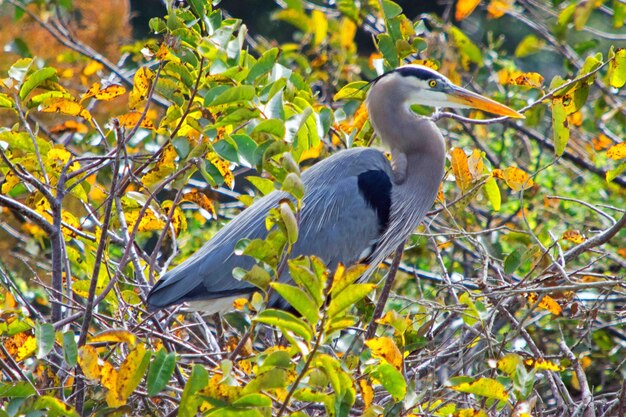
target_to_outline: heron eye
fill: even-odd
[[[429,86],[432,88],[436,87],[438,83],[437,82],[436,80],[430,80],[429,82]]]

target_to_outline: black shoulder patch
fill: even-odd
[[[412,66],[406,66],[398,68],[394,71],[404,77],[414,77],[424,81],[429,80],[435,78],[440,78],[440,76],[435,72],[428,69]]]
[[[390,219],[392,182],[387,173],[382,170],[368,170],[358,175],[358,186],[360,191],[368,205],[375,210],[378,218],[379,227],[381,232],[387,228]]]

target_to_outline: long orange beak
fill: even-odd
[[[511,117],[511,118],[524,119],[525,116],[510,108],[500,103],[465,89],[457,86],[453,86],[451,91],[448,95],[447,100],[461,106],[481,110],[492,114]]]

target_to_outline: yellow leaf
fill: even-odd
[[[142,118],[142,112],[133,111],[116,117],[117,118],[121,126],[128,128],[134,128],[139,122],[139,126],[147,129],[154,130],[155,128],[154,124],[147,116]]]
[[[121,401],[116,392],[117,388],[117,382],[118,372],[110,363],[106,362],[102,365],[101,378],[101,383],[104,387],[108,389],[106,396],[106,401],[108,406],[116,408],[124,405],[126,401]]]
[[[140,232],[158,231],[162,231],[165,226],[164,220],[157,216],[152,209],[147,209],[144,214],[141,218],[139,225],[137,229]],[[133,230],[138,219],[139,218],[140,210],[136,209],[138,210],[126,211],[125,210],[124,214],[127,224],[129,231]]]
[[[96,335],[89,339],[89,343],[103,342],[129,343],[133,347],[136,343],[136,336],[132,333],[126,330],[117,329],[119,330],[106,330]]]
[[[141,67],[136,73],[134,77],[134,85],[129,97],[129,108],[134,109],[142,103],[147,98],[154,79],[155,75],[153,71],[146,67]]]
[[[92,60],[85,67],[82,72],[83,75],[88,77],[94,74],[104,68],[102,64],[96,61]]]
[[[501,17],[505,14],[510,10],[512,6],[513,0],[492,0],[487,7],[487,11],[490,18],[494,18],[496,19]]]
[[[149,188],[155,185],[175,171],[174,161],[177,155],[175,149],[171,146],[167,146],[164,150],[155,166],[145,174],[143,176],[141,180],[143,185]]]
[[[124,403],[140,383],[148,364],[149,356],[144,345],[139,344],[128,355],[120,367],[117,375],[116,388],[117,398]]]
[[[398,370],[402,369],[403,358],[402,354],[392,339],[388,337],[381,337],[367,340],[364,344],[371,349],[373,357],[380,358],[386,361],[392,365]]]
[[[356,48],[354,41],[355,36],[357,28],[356,24],[350,19],[346,17],[341,19],[340,28],[340,44],[342,48],[348,50],[352,50]]]
[[[87,120],[91,120],[92,118],[91,114],[77,102],[69,99],[61,98],[57,98],[43,104],[39,106],[39,110],[43,112],[56,112],[73,116],[79,116]]]
[[[33,335],[29,335],[25,337],[20,337],[20,341],[16,351],[13,358],[16,362],[20,362],[25,359],[31,357],[35,353],[37,349],[37,344],[36,339]]]
[[[564,231],[562,238],[565,240],[567,240],[577,244],[579,244],[585,241],[586,239],[579,231],[569,230],[565,232]]]
[[[472,153],[468,159],[468,165],[469,171],[473,179],[473,180],[477,180],[483,175],[484,165],[483,158],[481,152],[477,149],[473,149]]]
[[[209,212],[214,219],[218,217],[214,206],[211,200],[207,196],[207,195],[203,193],[196,189],[189,192],[185,193],[182,198],[183,201],[188,201],[196,204],[205,210]]]
[[[524,364],[528,366],[533,367],[537,370],[546,370],[555,371],[559,372],[564,370],[565,368],[560,365],[548,360],[541,358],[536,359],[534,358],[528,358],[524,360]]]
[[[620,48],[615,51],[615,55],[614,59],[610,63],[608,72],[609,84],[612,86],[610,87],[619,88],[623,87],[626,83],[626,48]]]
[[[445,204],[445,196],[443,190],[443,184],[440,184],[437,195],[436,200],[442,204]]]
[[[187,228],[187,222],[185,217],[179,205],[175,207],[174,213],[172,216],[171,222],[174,228],[174,229],[177,236],[181,231],[185,231]],[[169,216],[169,213],[173,203],[171,200],[165,200],[161,205],[164,210],[165,215]]]
[[[101,372],[101,367],[99,363],[99,356],[96,350],[93,346],[85,345],[80,348],[78,352],[78,362],[84,374],[88,379],[96,381],[100,380]]]
[[[503,174],[503,178],[509,187],[514,191],[518,191],[525,190],[530,188],[534,185],[534,181],[529,177],[527,173],[520,169],[515,167],[509,167],[504,170]]]
[[[551,297],[547,295],[544,295],[540,302],[538,306],[549,311],[556,316],[560,315],[562,311],[562,307]],[[527,295],[528,304],[532,305],[536,303],[538,299],[538,295],[535,293],[531,293]]]
[[[497,361],[497,369],[511,376],[515,375],[518,365],[522,363],[522,358],[518,355],[513,353],[509,353],[504,356]]]
[[[472,177],[469,169],[467,156],[463,150],[459,148],[454,148],[450,151],[451,159],[451,164],[453,173],[457,184],[463,193],[469,189],[472,182]]]
[[[562,307],[551,297],[547,295],[545,295],[539,304],[539,307],[547,310],[551,312],[552,314],[557,316],[561,314],[562,310]]]
[[[246,298],[239,298],[233,301],[233,307],[235,310],[242,311],[247,304],[248,306],[248,299]]]
[[[56,125],[50,128],[50,134],[63,134],[73,132],[83,134],[88,132],[88,128],[85,124],[78,122],[74,120],[68,120],[61,124]]]
[[[111,100],[119,96],[125,94],[126,90],[122,85],[112,84],[105,88],[100,90],[94,94],[94,98],[98,100],[107,101]]]
[[[0,193],[5,194],[6,194],[10,192],[16,185],[21,183],[22,182],[20,178],[16,175],[15,175],[13,171],[8,171],[5,175],[4,181],[1,187]]]
[[[487,413],[484,410],[480,409],[475,409],[467,408],[465,409],[460,409],[453,414],[453,417],[489,417]]]
[[[468,17],[475,9],[480,3],[480,0],[458,0],[456,5],[455,16],[455,20],[460,21]]]
[[[321,140],[316,146],[313,146],[306,150],[300,155],[299,162],[301,162],[308,159],[315,159],[319,157],[321,152],[324,148],[324,144]]]
[[[481,378],[471,382],[467,382],[451,386],[450,388],[456,391],[472,394],[488,398],[492,398],[501,401],[508,401],[508,394],[501,383],[491,378]]]
[[[229,163],[223,160],[214,152],[210,152],[207,154],[207,158],[211,164],[215,166],[218,170],[224,179],[224,183],[230,188],[232,189],[234,185],[234,176],[229,167]]]
[[[613,146],[607,150],[606,155],[609,158],[615,160],[626,158],[626,142],[623,142]]]
[[[359,386],[361,390],[362,397],[364,404],[364,408],[367,409],[371,404],[373,400],[374,396],[374,392],[372,387],[366,379],[363,379],[359,380]]]
[[[334,274],[331,287],[331,294],[334,296],[339,293],[357,280],[369,267],[369,265],[362,263],[351,266],[351,267],[346,270],[345,267],[341,264],[338,265]]]
[[[324,12],[314,9],[311,16],[311,21],[314,35],[313,44],[315,46],[319,46],[323,42],[327,35],[328,25],[328,21]]]

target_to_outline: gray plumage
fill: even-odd
[[[293,247],[292,256],[314,255],[325,261],[332,269],[340,262],[348,266],[365,258],[373,268],[381,262],[416,229],[433,202],[444,173],[445,157],[445,141],[436,125],[428,118],[417,116],[410,108],[411,103],[457,107],[472,107],[513,117],[523,117],[507,107],[455,86],[439,73],[421,66],[406,66],[383,75],[372,83],[366,102],[371,123],[381,139],[392,151],[392,164],[380,150],[368,148],[354,148],[339,152],[311,167],[302,174],[305,191],[300,221],[299,239]],[[148,295],[148,308],[154,310],[187,301],[202,303],[202,309],[209,313],[223,312],[229,309],[231,299],[254,291],[256,287],[231,275],[234,267],[250,268],[255,262],[252,258],[233,254],[236,243],[242,239],[263,238],[266,234],[265,219],[270,209],[277,206],[280,200],[288,196],[283,192],[275,191],[260,199],[227,224],[194,255],[164,275]],[[359,176],[369,171],[378,171],[378,177],[391,181],[390,200],[376,194],[390,192],[379,182],[359,182]],[[381,212],[388,209],[388,222],[381,226]],[[288,274],[284,273],[279,280],[289,280]]]

